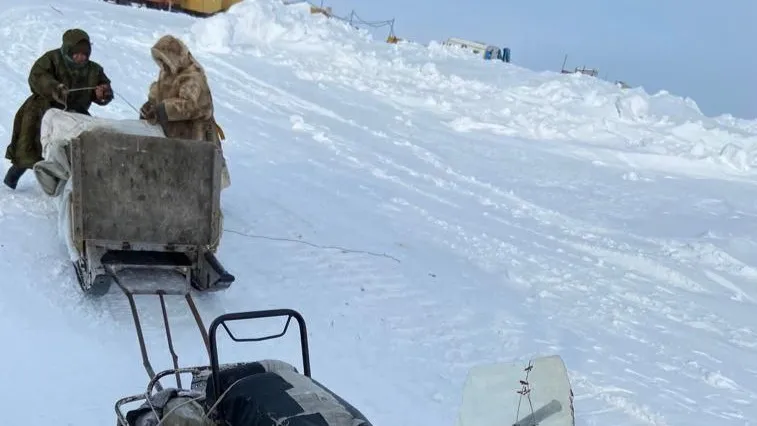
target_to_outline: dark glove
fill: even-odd
[[[113,92],[111,86],[108,84],[100,84],[95,89],[95,98],[98,103],[103,104],[110,102],[113,98]]]
[[[52,96],[54,100],[64,105],[65,106],[69,88],[64,84],[60,83],[56,87],[52,92]]]
[[[151,102],[147,101],[142,106],[140,109],[140,119],[145,119],[151,122],[155,121],[157,117],[155,107]]]

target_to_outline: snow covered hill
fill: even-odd
[[[754,319],[757,299],[757,122],[702,116],[693,102],[669,95],[622,89],[591,77],[534,72],[509,64],[483,61],[433,45],[390,44],[372,40],[341,23],[310,15],[303,5],[284,6],[275,0],[246,0],[224,15],[204,20],[176,14],[112,5],[97,0],[0,2],[1,138],[7,144],[16,110],[28,94],[27,72],[35,57],[59,44],[64,29],[81,26],[94,38],[93,56],[112,78],[117,97],[107,108],[92,107],[93,115],[133,119],[157,70],[148,48],[165,32],[183,37],[209,74],[233,184],[223,195],[225,226],[219,257],[238,280],[228,292],[197,298],[206,322],[227,311],[287,307],[299,310],[309,322],[313,375],[359,408],[377,425],[454,425],[467,369],[475,364],[560,353],[571,372],[578,425],[745,425],[757,419],[757,330]],[[146,382],[127,302],[116,290],[95,302],[82,296],[56,228],[56,207],[27,173],[15,192],[0,187],[0,269],[4,278],[0,302],[2,424],[113,425],[113,405],[119,397],[141,392]],[[206,363],[202,341],[179,299],[170,306],[181,364]],[[170,367],[158,302],[138,298],[155,368]],[[227,359],[278,357],[299,365],[296,342],[290,340],[220,354]]]

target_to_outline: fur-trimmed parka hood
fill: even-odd
[[[176,74],[192,65],[199,66],[192,56],[186,44],[176,37],[169,35],[165,35],[158,40],[151,49],[151,53],[153,58],[158,65],[165,68],[170,74]]]

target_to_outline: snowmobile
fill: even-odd
[[[208,329],[210,365],[165,370],[157,374],[149,381],[145,392],[119,399],[115,405],[118,426],[151,426],[159,424],[166,426],[244,426],[248,425],[269,426],[286,424],[292,426],[371,426],[369,420],[351,404],[311,377],[306,323],[300,313],[291,309],[275,309],[222,314],[214,319]],[[281,337],[286,334],[293,318],[298,322],[302,363],[302,374],[290,363],[275,359],[265,359],[221,364],[219,360],[217,336],[219,328],[223,328],[234,342],[257,342]],[[232,333],[228,326],[229,322],[274,317],[286,318],[282,332],[257,338],[241,338]],[[175,374],[177,387],[161,388],[160,379]],[[191,384],[186,388],[181,385],[180,374],[192,374]],[[124,413],[124,405],[144,400],[140,406]]]

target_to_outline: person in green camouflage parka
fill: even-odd
[[[21,176],[37,162],[43,160],[40,133],[42,117],[49,108],[56,108],[88,115],[92,102],[102,106],[107,105],[114,98],[110,82],[101,65],[89,59],[92,50],[90,39],[87,33],[80,29],[69,29],[62,35],[62,46],[44,53],[33,65],[28,78],[28,82],[32,93],[21,106],[15,115],[11,140],[4,157],[13,163],[5,177],[4,182],[10,189],[15,189]]]

